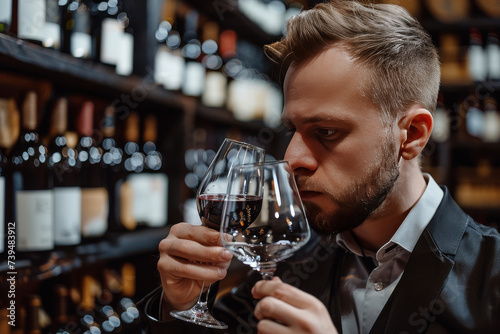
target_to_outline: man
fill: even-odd
[[[440,188],[430,176],[421,173],[419,157],[429,138],[433,125],[432,113],[436,104],[440,76],[438,56],[431,40],[415,19],[400,7],[389,5],[364,5],[358,2],[338,0],[320,5],[293,18],[287,25],[287,36],[281,41],[266,47],[267,54],[285,75],[283,123],[290,129],[292,137],[285,156],[294,171],[310,224],[318,235],[293,259],[282,264],[273,281],[256,281],[255,277],[219,300],[214,314],[229,324],[229,333],[364,333],[500,333],[500,235],[494,230],[477,224],[456,205],[445,188]],[[225,278],[231,256],[220,244],[218,233],[202,227],[178,223],[161,243],[158,266],[163,290],[149,298],[146,310],[150,315],[153,331],[183,330],[197,332],[207,330],[201,327],[193,328],[169,317],[169,309],[187,309],[195,303],[204,280],[211,283]]]

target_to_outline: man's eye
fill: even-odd
[[[287,128],[286,135],[292,136],[296,131],[296,129],[294,128]]]
[[[334,136],[337,132],[336,130],[330,129],[317,129],[316,131],[318,135],[328,138]]]

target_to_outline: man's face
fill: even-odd
[[[304,63],[292,64],[287,73],[284,86],[285,104],[283,115],[283,123],[292,130],[293,135],[285,155],[294,172],[310,225],[321,233],[330,234],[352,229],[360,225],[380,207],[399,176],[399,149],[395,139],[394,127],[384,127],[381,121],[379,112],[370,100],[362,94],[361,89],[368,70],[353,61],[347,52],[340,48],[334,47],[323,52],[318,56]]]

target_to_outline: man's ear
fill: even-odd
[[[429,140],[433,126],[433,118],[431,113],[427,109],[421,108],[413,108],[404,116],[402,118],[399,123],[400,133],[400,155],[406,160],[410,160],[418,156]]]

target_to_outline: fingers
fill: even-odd
[[[159,248],[160,256],[157,266],[162,278],[166,280],[168,285],[175,285],[179,280],[186,279],[214,282],[225,277],[232,255],[228,250],[221,246],[219,233],[215,231],[202,226],[195,226],[184,223],[179,223],[172,227],[168,236],[160,242]]]
[[[222,246],[220,239],[220,232],[206,227],[205,226],[193,225],[185,223],[180,223],[172,226],[169,233],[169,237],[171,235],[175,236],[180,239],[186,239],[190,240],[195,241],[203,245],[210,246]]]
[[[186,260],[182,258],[174,257],[165,257],[159,259],[157,266],[160,273],[167,273],[166,278],[169,279],[169,283],[176,283],[176,280],[186,279],[201,280],[205,280],[212,283],[225,277],[227,273],[227,268],[229,265],[229,261],[218,265],[198,263]]]
[[[288,284],[283,283],[278,277],[274,277],[271,281],[258,281],[252,289],[252,294],[254,298],[259,299],[269,296],[276,298],[299,309],[306,309],[316,304],[317,299],[313,296],[303,291]]]
[[[221,246],[220,238],[220,234],[216,231],[200,226],[194,226],[187,224],[177,224],[172,227],[168,237],[160,242],[159,248],[160,256],[166,255],[192,261],[216,264],[229,261],[232,257],[231,253]]]
[[[294,316],[296,313],[297,309],[289,304],[286,303],[281,300],[275,298],[269,297],[265,297],[257,304],[254,313],[255,317],[259,320],[268,319],[288,319],[293,321]]]
[[[256,283],[252,291],[254,298],[261,299],[257,304],[254,313],[256,318],[259,319],[258,328],[259,333],[337,333],[328,311],[321,301],[313,296],[290,285],[283,283],[279,278],[275,277],[270,281],[260,281]]]
[[[294,333],[287,327],[283,326],[283,325],[273,321],[264,319],[264,320],[259,321],[258,325],[257,326],[257,330],[259,334],[275,334],[290,333]]]

